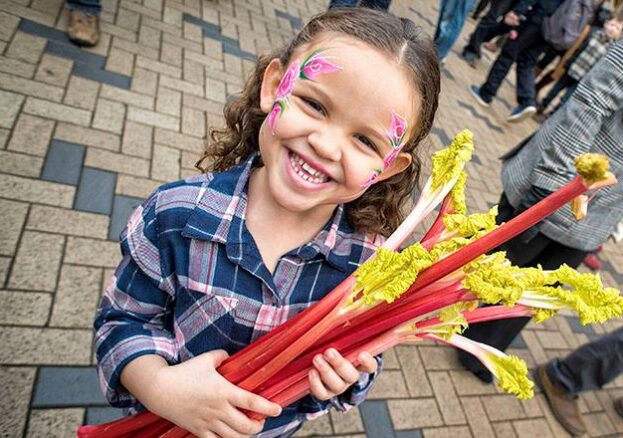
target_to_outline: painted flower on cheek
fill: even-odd
[[[281,115],[282,109],[280,102],[275,102],[271,111],[268,116],[268,124],[274,134],[274,130],[275,124],[280,115]]]
[[[288,69],[282,78],[279,84],[277,91],[277,100],[287,99],[292,92],[293,91],[296,79],[300,76],[301,67],[298,59],[293,61]]]
[[[395,161],[396,157],[400,154],[402,147],[395,147],[397,148],[393,148],[391,152],[384,158],[383,163],[382,169],[385,170],[390,167],[393,162]]]
[[[303,65],[301,72],[301,77],[305,79],[316,80],[318,75],[323,74],[338,72],[342,70],[342,68],[328,61],[326,58],[319,54],[315,54],[306,61]]]
[[[381,175],[382,171],[381,169],[374,169],[368,178],[361,185],[362,188],[366,189],[372,185],[378,178]]]

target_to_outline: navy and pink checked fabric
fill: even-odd
[[[266,268],[256,245],[245,224],[248,178],[258,157],[254,156],[227,172],[201,175],[161,186],[134,212],[121,236],[122,259],[104,293],[95,323],[98,367],[102,389],[112,406],[127,408],[131,412],[142,409],[140,403],[120,385],[120,372],[129,361],[146,354],[158,354],[173,365],[214,349],[223,349],[232,354],[319,300],[369,257],[382,242],[382,237],[357,233],[347,222],[343,206],[339,206],[326,226],[308,243],[285,254],[272,274]],[[360,380],[345,393],[329,402],[322,402],[309,396],[285,409],[279,418],[267,420],[262,437],[287,436],[296,431],[305,420],[325,413],[332,405],[342,411],[363,402],[376,375],[362,374]]]

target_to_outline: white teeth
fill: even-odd
[[[294,153],[290,153],[290,159],[294,169],[298,176],[307,181],[317,184],[323,183],[327,182],[330,178],[328,176],[312,167],[307,163],[301,157]]]

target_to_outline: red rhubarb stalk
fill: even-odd
[[[80,427],[77,432],[77,438],[122,437],[159,421],[167,421],[149,411],[145,411],[135,415],[103,424],[97,425],[88,425]]]

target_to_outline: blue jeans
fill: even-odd
[[[101,11],[101,0],[66,0],[67,6],[70,10],[78,10],[86,13],[92,15],[98,16]]]
[[[546,370],[551,380],[573,394],[588,390],[598,389],[613,380],[623,372],[623,327],[614,331],[580,347],[563,359],[556,358],[547,364]]]
[[[439,60],[444,59],[448,54],[453,45],[458,38],[463,27],[467,15],[474,5],[475,0],[441,0],[440,9],[440,13],[434,39],[438,52]]]

